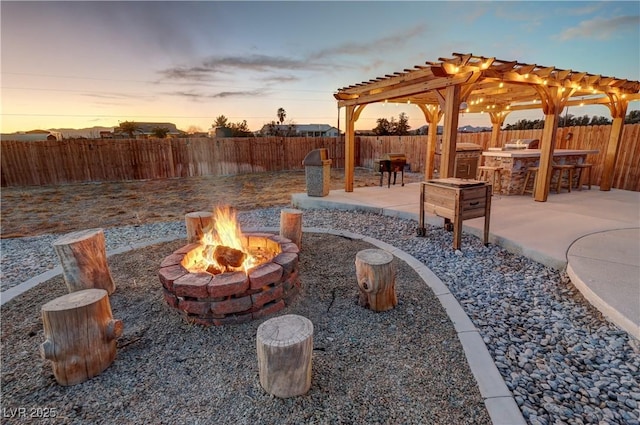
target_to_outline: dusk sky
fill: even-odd
[[[466,53],[640,81],[640,2],[558,2],[234,2],[0,2],[1,25],[1,59],[2,133],[36,129],[117,126],[119,121],[172,122],[181,130],[208,130],[218,115],[225,115],[233,123],[246,120],[252,132],[276,119],[279,107],[286,109],[286,122],[338,125],[338,107],[333,95],[337,89],[459,53]],[[364,109],[355,129],[374,129],[378,118],[392,118],[406,111],[412,129],[426,124],[422,114],[415,105],[372,105]],[[571,107],[569,114],[611,116],[606,106]],[[490,126],[489,116],[482,114],[462,114],[459,125]],[[541,111],[511,113],[505,123],[543,118]],[[344,131],[344,107],[340,112],[340,128]],[[640,109],[640,102],[631,102],[629,110]]]

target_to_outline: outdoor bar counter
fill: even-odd
[[[527,167],[538,166],[541,154],[541,149],[535,149],[503,150],[502,148],[490,148],[482,153],[484,160],[484,165],[491,166],[502,167],[501,178],[501,195],[520,195],[523,187]],[[597,154],[599,150],[583,150],[555,149],[553,156],[553,162],[560,165],[567,164],[581,164],[586,163],[587,155],[592,154]],[[556,178],[555,174],[552,178]]]

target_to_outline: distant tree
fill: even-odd
[[[515,130],[536,129],[540,129],[544,128],[544,120],[529,120],[523,119],[518,121],[514,124],[509,124],[505,126],[504,130]]]
[[[377,126],[371,131],[376,135],[405,135],[409,134],[410,127],[408,123],[408,116],[404,113],[400,113],[397,122],[394,117],[389,118],[391,119],[381,118],[377,119]]]
[[[119,124],[121,125],[119,126],[121,131],[128,134],[130,138],[134,138],[134,134],[136,131],[140,131],[141,127],[136,123],[132,121],[125,121]]]
[[[588,115],[584,115],[580,117],[575,117],[573,121],[574,126],[584,126],[589,125],[589,123],[590,119]]]
[[[272,120],[272,121],[266,124],[261,131],[262,136],[279,136],[279,126],[276,121]]]
[[[229,127],[231,129],[231,133],[232,137],[248,137],[253,136],[253,134],[249,129],[246,120],[241,121],[243,122],[234,123],[230,124]]]
[[[290,137],[294,137],[298,135],[296,125],[294,121],[289,120],[286,125],[282,124],[278,124],[276,121],[272,121],[264,126],[261,130],[261,136],[273,136]]]
[[[571,114],[565,113],[564,115],[560,115],[558,121],[558,127],[570,127],[575,125],[575,119],[573,115]]]
[[[558,127],[588,126],[595,125],[610,125],[612,121],[606,117],[600,116],[591,116],[585,115],[580,117],[576,117],[570,114],[559,115],[558,122]],[[530,120],[522,119],[513,124],[509,124],[504,127],[505,130],[544,129],[544,120],[539,119],[537,120]],[[634,111],[638,121],[640,123],[640,111]],[[628,114],[625,123],[627,123],[631,119]]]
[[[162,127],[156,127],[152,129],[152,135],[157,138],[164,139],[168,135],[170,131],[168,128]]]
[[[409,131],[411,127],[408,125],[408,117],[404,112],[399,114],[399,119],[394,132],[395,135],[405,135],[409,134]]]
[[[188,134],[193,134],[202,132],[202,129],[199,127],[194,125],[190,125],[187,131]]]
[[[583,125],[609,125],[613,122],[611,120],[605,117],[601,116],[593,116],[590,121],[586,124]]]
[[[218,116],[212,126],[213,127],[227,127],[228,119],[223,115],[219,115],[221,116]]]
[[[395,123],[392,116],[391,121],[385,118],[378,118],[376,122],[377,122],[377,126],[372,130],[375,135],[381,136],[392,135],[393,127]]]
[[[625,119],[625,124],[631,124],[640,123],[640,110],[634,110],[629,112]]]
[[[277,115],[280,125],[282,125],[286,117],[286,111],[283,109],[285,108],[280,107],[277,111]]]

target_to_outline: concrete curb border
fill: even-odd
[[[582,236],[572,243],[567,250],[567,265],[566,272],[574,286],[578,289],[591,305],[597,309],[610,321],[636,339],[640,341],[640,325],[630,317],[620,311],[610,303],[611,299],[605,295],[601,287],[588,283],[590,279],[594,279],[592,272],[600,268],[606,260],[601,253],[595,256],[586,256],[579,251],[590,245],[594,247],[600,246],[600,243],[592,240],[604,235],[610,235],[616,232],[633,232],[640,233],[640,228],[630,227],[596,232]],[[610,274],[611,280],[610,291],[620,291],[622,287],[618,281],[624,277]],[[628,294],[623,290],[624,296],[637,297],[637,294]],[[611,250],[625,245],[609,246]],[[639,276],[637,268],[631,275]],[[630,246],[625,250],[631,250]]]
[[[456,299],[443,282],[426,266],[414,257],[391,245],[376,239],[346,231],[338,231],[330,229],[302,227],[304,233],[322,233],[340,236],[355,240],[361,240],[391,253],[414,269],[439,300],[453,324],[461,343],[470,368],[475,378],[489,415],[494,425],[525,425],[526,422],[512,394],[507,387],[490,354],[479,332]],[[62,267],[58,266],[53,269],[41,274],[5,291],[0,294],[2,298],[0,305],[4,305],[17,296],[38,285],[62,273]],[[181,237],[168,237],[126,246],[107,252],[107,257],[147,246],[179,239]],[[280,228],[274,227],[258,227],[244,230],[247,232],[263,232],[278,233]]]

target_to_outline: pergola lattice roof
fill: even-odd
[[[620,96],[629,100],[640,100],[640,82],[558,68],[465,54],[453,53],[453,58],[439,58],[439,62],[426,62],[426,65],[417,65],[413,68],[387,75],[339,89],[334,95],[339,102],[339,106],[360,105],[379,102],[412,103],[428,105],[441,105],[441,98],[437,91],[453,84],[460,84],[462,88],[461,100],[467,103],[467,112],[471,112],[531,109],[540,108],[541,99],[540,90],[546,87],[558,87],[569,96],[566,105],[571,106],[581,104],[609,104],[612,100],[609,96]]]

